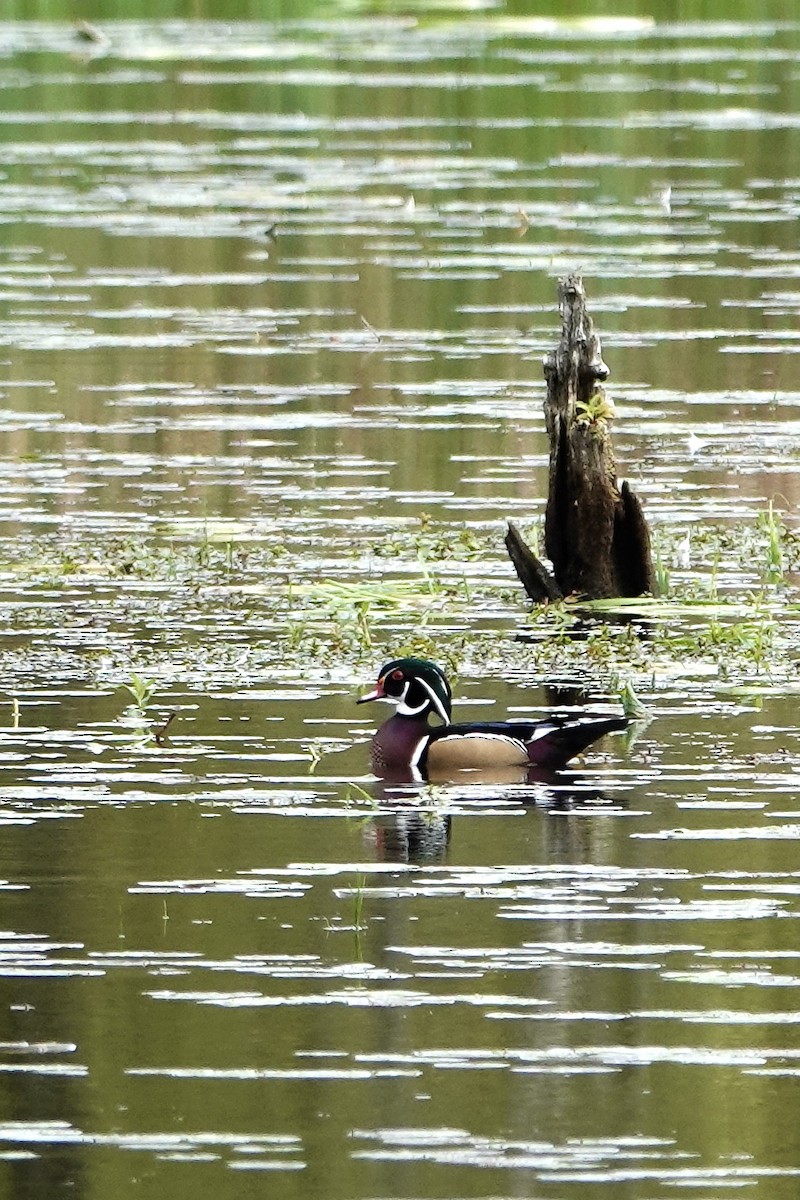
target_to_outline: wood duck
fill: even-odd
[[[375,689],[357,700],[357,704],[382,698],[396,704],[396,712],[377,730],[372,742],[372,768],[377,775],[407,774],[414,778],[445,778],[461,771],[489,772],[532,767],[554,771],[608,732],[624,729],[629,723],[625,716],[598,717],[583,713],[553,714],[541,719],[451,724],[452,692],[444,672],[431,661],[410,657],[391,661],[381,669]],[[430,727],[428,720],[434,713],[444,724]]]

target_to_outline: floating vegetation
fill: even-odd
[[[22,658],[58,669],[57,659],[30,641],[36,629],[59,628],[62,671],[124,686],[141,712],[149,706],[157,687],[204,670],[212,675],[259,671],[279,662],[282,674],[306,674],[310,663],[361,676],[365,663],[401,652],[436,658],[452,673],[466,663],[506,673],[567,671],[607,683],[614,675],[631,678],[638,690],[645,680],[678,673],[705,675],[711,665],[721,681],[745,679],[754,674],[786,675],[792,655],[800,649],[800,601],[792,577],[800,562],[800,541],[772,503],[754,521],[732,525],[696,525],[691,530],[691,569],[672,568],[664,596],[626,600],[571,601],[530,608],[502,555],[500,531],[452,530],[424,514],[416,525],[375,544],[357,536],[318,560],[316,577],[308,579],[308,562],[271,536],[259,541],[246,523],[198,524],[190,537],[82,538],[79,544],[43,538],[14,553],[10,543],[0,544],[0,597],[8,630],[19,634],[19,646],[0,652],[0,677]],[[658,562],[674,562],[684,533],[657,531]],[[139,621],[147,623],[148,637],[137,647],[115,630]]]

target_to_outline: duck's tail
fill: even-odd
[[[524,738],[530,762],[548,769],[558,769],[606,734],[624,729],[630,724],[629,719],[623,716],[613,717],[597,717],[584,714],[578,715],[569,714],[565,715],[556,714],[542,722],[536,723],[532,730],[532,736]]]

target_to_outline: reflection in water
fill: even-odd
[[[451,815],[431,810],[419,811],[408,809],[385,814],[371,820],[365,830],[365,841],[372,846],[377,860],[385,862],[429,863],[443,861],[446,856],[451,830]]]
[[[577,772],[550,772],[531,766],[527,770],[523,768],[471,771],[450,774],[438,784],[433,779],[425,783],[412,780],[410,774],[377,780],[369,789],[382,809],[380,815],[371,819],[365,830],[365,839],[372,847],[378,861],[420,863],[444,861],[450,841],[454,811],[461,809],[463,821],[468,819],[464,811],[464,802],[487,811],[519,805],[524,808],[538,808],[554,813],[612,811],[620,808],[620,801],[607,796],[588,775]]]

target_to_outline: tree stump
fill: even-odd
[[[509,523],[505,545],[527,594],[538,603],[574,596],[587,599],[636,596],[657,591],[648,528],[639,500],[626,482],[618,483],[609,429],[615,410],[602,385],[609,373],[588,310],[581,276],[570,275],[560,281],[558,290],[562,327],[560,343],[543,362],[547,388],[544,410],[550,447],[549,488],[545,519],[544,550],[552,565],[552,573],[527,546],[513,523]]]

